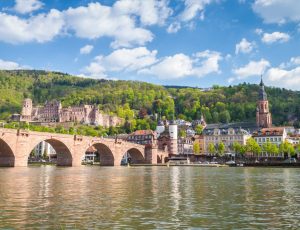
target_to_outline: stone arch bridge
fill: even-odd
[[[40,132],[0,128],[0,166],[5,166],[9,167],[18,166],[27,166],[28,162],[28,158],[32,150],[42,141],[49,142],[55,150],[57,154],[57,166],[80,166],[85,153],[90,146],[94,146],[100,154],[100,165],[107,166],[115,166],[120,165],[123,155],[127,152],[131,155],[132,163],[138,164],[143,163],[156,164],[159,157],[157,155],[157,147],[146,148],[145,146],[127,142],[122,140],[74,135]]]

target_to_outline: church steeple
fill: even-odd
[[[262,74],[261,76],[260,88],[259,95],[259,100],[263,101],[267,101],[267,95],[265,91],[263,80]]]
[[[259,95],[257,106],[256,117],[257,126],[263,128],[268,128],[272,126],[272,119],[271,114],[269,111],[269,106],[266,92],[265,91],[262,75],[260,84]]]

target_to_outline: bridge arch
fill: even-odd
[[[87,148],[85,150],[84,155],[89,147],[94,147],[97,151],[98,156],[99,154],[100,166],[114,166],[115,164],[115,157],[110,147],[107,145],[103,143],[99,142],[95,143],[94,143]]]
[[[0,167],[13,167],[15,163],[15,156],[10,146],[5,141],[0,138]]]
[[[71,148],[66,145],[63,140],[59,140],[58,138],[50,138],[44,137],[46,138],[35,140],[37,141],[32,142],[32,143],[26,153],[26,157],[28,158],[30,154],[37,145],[44,141],[52,146],[56,153],[57,158],[56,165],[59,166],[72,166],[73,158],[71,150]]]
[[[139,150],[138,148],[133,147],[128,149],[126,149],[128,150],[123,153],[125,154],[127,153],[129,155],[130,159],[130,163],[133,164],[141,164],[145,163],[145,160],[144,151]]]

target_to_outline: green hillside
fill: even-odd
[[[255,117],[256,101],[258,97],[258,85],[242,84],[237,86],[227,87],[222,87],[214,86],[212,90],[205,92],[197,88],[175,87],[165,87],[137,81],[118,81],[89,79],[71,76],[64,73],[29,70],[18,70],[14,71],[0,71],[0,119],[7,119],[13,113],[20,113],[22,100],[27,97],[33,98],[33,104],[43,104],[46,100],[57,99],[62,101],[63,106],[78,105],[82,103],[99,104],[99,108],[106,113],[116,114],[124,118],[133,125],[132,129],[138,128],[137,125],[145,123],[144,116],[157,113],[168,118],[172,118],[174,113],[176,117],[190,120],[200,118],[201,112],[209,123],[215,122],[254,121]],[[276,125],[293,124],[299,125],[300,115],[300,93],[294,91],[276,88],[267,88],[268,98],[269,99],[274,122]],[[153,129],[155,122],[149,124]]]

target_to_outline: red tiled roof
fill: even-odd
[[[264,128],[258,131],[253,133],[253,136],[275,136],[273,135],[279,136],[283,135],[285,128],[283,127],[274,127],[272,128]]]
[[[154,131],[150,130],[138,130],[134,132],[129,135],[153,135],[156,133]]]

